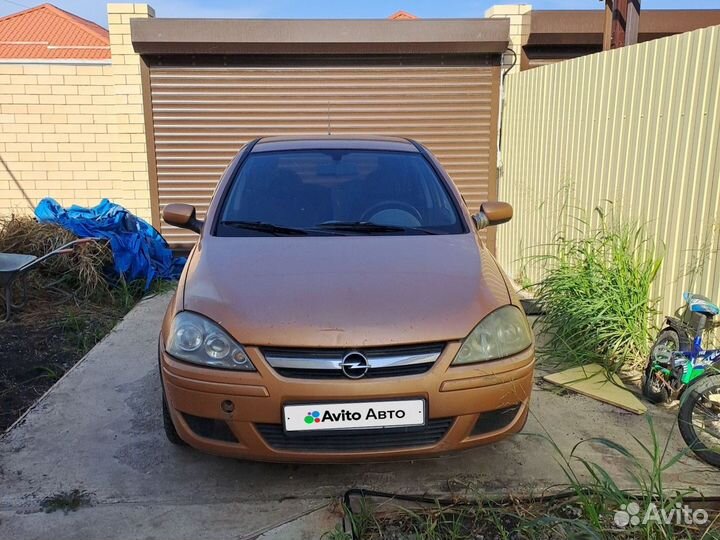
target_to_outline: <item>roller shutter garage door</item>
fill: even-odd
[[[474,213],[482,201],[495,199],[497,109],[500,68],[482,57],[471,61],[419,65],[355,62],[351,65],[334,65],[332,61],[315,61],[309,66],[288,65],[246,66],[175,65],[167,61],[149,62],[149,81],[156,178],[156,201],[160,209],[168,203],[181,202],[196,205],[200,219],[204,217],[216,183],[227,165],[242,145],[256,137],[282,135],[314,135],[331,133],[335,135],[390,135],[413,138],[426,145],[439,159],[461,191],[468,206]],[[196,235],[161,223],[161,231],[173,246],[186,245],[194,242]],[[491,231],[488,242],[492,249],[494,243]]]

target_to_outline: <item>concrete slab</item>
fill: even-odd
[[[161,426],[159,382],[156,360],[156,341],[159,323],[169,296],[160,296],[142,302],[88,356],[61,380],[19,424],[0,439],[0,538],[105,539],[190,538],[269,538],[274,527],[280,527],[277,538],[309,538],[333,518],[321,509],[352,487],[416,494],[444,494],[469,488],[487,493],[536,491],[565,481],[550,444],[530,434],[546,433],[567,453],[578,440],[602,436],[636,449],[631,434],[649,440],[646,419],[579,395],[561,396],[540,386],[533,396],[532,416],[523,434],[487,447],[432,460],[356,465],[291,465],[252,463],[208,456],[190,449],[174,447],[165,441]],[[694,486],[708,493],[720,493],[717,471],[688,456],[666,473],[666,486]],[[67,514],[42,512],[40,503],[45,497],[78,488],[91,493],[92,505]],[[654,424],[661,440],[670,437],[669,454],[685,448],[676,430],[674,413],[653,408]],[[583,454],[621,477],[626,463],[616,453],[596,443],[585,448]]]
[[[281,525],[276,526],[272,526],[265,532],[256,538],[259,540],[285,540],[289,539],[298,540],[315,540],[325,532],[332,531],[338,526],[342,526],[341,522],[342,518],[338,505],[326,504],[319,508],[306,513]]]

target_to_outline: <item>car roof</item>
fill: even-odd
[[[410,140],[398,137],[376,136],[348,136],[318,135],[316,136],[303,136],[271,137],[261,138],[254,146],[252,152],[262,152],[296,150],[335,149],[372,150],[406,152],[419,153],[418,147]]]

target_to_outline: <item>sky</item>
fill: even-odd
[[[482,17],[486,9],[493,4],[512,3],[498,0],[293,0],[143,0],[155,8],[157,17],[261,18],[384,18],[398,10],[404,10],[423,18],[444,17]],[[107,27],[106,2],[101,0],[0,0],[0,17],[48,1],[63,9]],[[705,9],[720,8],[720,0],[641,0],[641,9]],[[534,9],[603,9],[603,0],[530,0]],[[113,0],[119,2],[126,0]]]

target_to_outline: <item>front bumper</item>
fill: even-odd
[[[532,347],[517,355],[502,360],[469,366],[449,367],[462,343],[450,341],[429,372],[417,375],[360,380],[312,380],[281,377],[267,364],[258,348],[246,347],[247,352],[258,371],[251,373],[210,369],[179,362],[163,351],[161,338],[160,367],[164,390],[174,424],[181,438],[191,446],[211,454],[262,461],[293,462],[340,462],[429,457],[493,442],[521,430],[527,418],[529,399],[533,382],[534,354]],[[428,429],[387,438],[388,444],[383,444],[384,433],[355,431],[343,437],[332,436],[315,442],[282,433],[282,406],[286,403],[383,400],[420,397],[426,400],[428,415]]]

